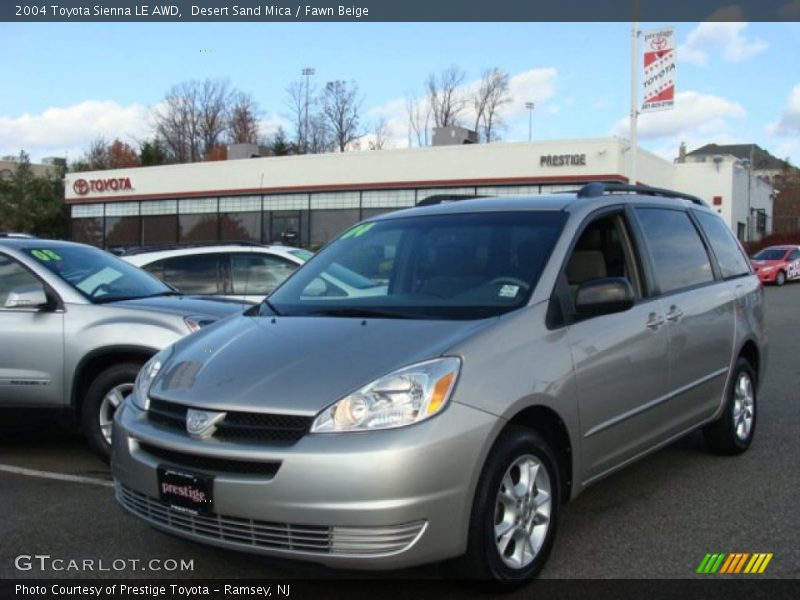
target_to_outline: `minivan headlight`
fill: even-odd
[[[148,406],[148,398],[150,387],[160,371],[163,363],[166,358],[167,354],[163,349],[144,364],[136,378],[133,389],[129,397],[133,404],[138,408],[142,410],[147,410]]]
[[[461,365],[460,359],[455,357],[445,357],[412,365],[393,372],[373,382],[324,409],[315,419],[311,428],[311,433],[323,433],[364,431],[402,427],[422,421],[441,412],[448,403],[458,377]]]

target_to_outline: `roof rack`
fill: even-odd
[[[635,193],[643,195],[655,196],[669,198],[677,198],[687,200],[697,205],[708,207],[707,203],[695,196],[671,190],[643,185],[637,185],[621,183],[613,183],[593,182],[585,185],[577,192],[577,198],[590,198],[602,196],[606,193],[625,192]]]
[[[16,232],[0,232],[0,238],[11,239],[35,239],[35,236],[26,233]]]
[[[483,198],[487,196],[472,194],[438,194],[434,195],[428,196],[416,204],[416,206],[428,206],[457,201],[470,199]]]
[[[268,245],[257,242],[241,240],[240,241],[232,240],[230,241],[221,241],[193,242],[169,244],[160,244],[131,247],[113,248],[109,248],[108,250],[121,256],[130,256],[145,253],[172,250],[213,246],[232,246],[255,247],[264,247]]]

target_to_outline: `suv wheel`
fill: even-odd
[[[786,280],[786,273],[782,270],[778,272],[776,276],[775,283],[778,286],[782,286],[785,284]]]
[[[742,453],[748,449],[754,436],[756,424],[757,408],[756,379],[754,371],[747,360],[739,358],[736,363],[731,387],[728,393],[728,398],[722,415],[718,420],[706,426],[703,430],[704,435],[709,446],[714,453],[733,455]]]
[[[545,441],[533,431],[514,426],[501,436],[486,462],[477,487],[469,528],[468,551],[454,565],[461,576],[468,579],[477,579],[485,586],[495,589],[512,589],[526,583],[538,573],[548,557],[555,535],[559,505],[559,477],[553,453]]]
[[[108,461],[110,457],[111,447],[111,434],[114,414],[133,387],[134,381],[143,363],[127,362],[114,365],[101,372],[90,385],[84,398],[81,414],[81,423],[84,434],[90,446],[103,460]]]

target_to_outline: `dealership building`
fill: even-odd
[[[300,245],[316,249],[359,220],[397,209],[412,207],[431,195],[533,196],[577,189],[590,181],[629,182],[630,147],[626,139],[612,138],[439,146],[435,147],[277,157],[261,157],[198,163],[66,174],[65,201],[70,205],[73,239],[103,247],[229,240],[272,242],[296,238]],[[705,162],[670,162],[640,148],[637,152],[637,182],[697,195],[715,209],[741,240],[755,239],[767,233],[771,222],[773,190],[769,184],[756,176],[734,156],[720,154]]]

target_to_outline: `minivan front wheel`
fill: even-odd
[[[710,448],[714,453],[733,455],[742,453],[749,448],[755,433],[757,410],[757,389],[755,372],[749,362],[743,358],[739,358],[736,363],[724,410],[720,418],[703,429],[703,433]]]
[[[559,506],[559,480],[555,457],[548,445],[536,432],[520,427],[512,426],[501,436],[489,456],[480,477],[472,510],[467,553],[455,565],[462,577],[479,580],[484,585],[497,589],[508,589],[520,586],[535,576],[544,564],[549,554],[555,533]]]

